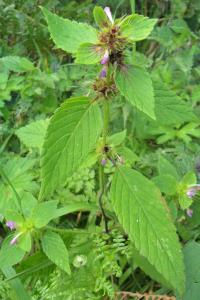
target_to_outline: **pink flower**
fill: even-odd
[[[109,54],[108,50],[106,50],[104,55],[101,61],[101,64],[104,65],[108,63],[109,59]]]
[[[101,161],[101,165],[104,166],[106,165],[107,161],[106,159],[102,159]]]
[[[104,11],[106,14],[111,23],[113,24],[114,22],[111,11],[109,7],[105,7],[104,10]]]
[[[200,184],[195,184],[191,186],[190,186],[186,192],[186,194],[189,198],[193,198],[196,194],[199,189],[200,191]]]
[[[107,74],[107,70],[106,67],[103,67],[100,73],[100,78],[105,78]]]
[[[23,235],[22,234],[22,232],[19,232],[18,234],[14,236],[10,242],[10,245],[13,245],[17,243],[19,236]]]
[[[7,221],[6,224],[7,228],[8,226],[10,230],[12,230],[16,229],[16,223],[12,221]]]
[[[193,214],[193,210],[192,209],[188,209],[187,208],[186,213],[188,216],[189,217],[191,218]]]

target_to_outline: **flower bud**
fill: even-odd
[[[16,229],[16,223],[12,221],[8,221],[7,220],[6,225],[10,230],[12,230]]]
[[[101,61],[101,64],[104,65],[108,63],[109,59],[109,54],[108,50],[106,50],[104,55]]]
[[[109,7],[105,7],[104,10],[104,11],[106,14],[111,23],[113,24],[114,22],[111,11]]]

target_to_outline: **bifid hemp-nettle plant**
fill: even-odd
[[[184,275],[182,254],[175,228],[172,222],[164,200],[157,188],[153,183],[131,167],[125,155],[121,155],[113,144],[109,132],[110,108],[117,95],[121,95],[135,107],[152,118],[156,119],[155,112],[154,91],[151,77],[145,69],[138,64],[134,56],[133,46],[135,42],[140,41],[148,37],[156,23],[156,19],[150,19],[141,15],[134,14],[114,20],[109,8],[95,7],[93,13],[99,31],[89,25],[63,19],[43,8],[41,8],[46,18],[51,36],[57,47],[73,55],[76,64],[99,64],[100,68],[99,74],[90,87],[90,96],[84,96],[67,99],[55,113],[50,122],[44,144],[42,158],[42,185],[40,197],[48,197],[58,186],[62,186],[70,175],[93,154],[99,166],[99,202],[104,220],[106,233],[110,231],[109,224],[104,208],[103,200],[110,201],[118,219],[133,244],[133,255],[138,264],[151,276],[157,281],[181,294],[184,289]],[[115,169],[113,178],[110,185],[104,173],[104,169],[108,161],[111,161]]]
[[[91,65],[96,65],[97,74],[95,80],[90,83],[87,95],[69,98],[58,108],[50,119],[44,143],[41,158],[41,188],[38,202],[33,196],[28,202],[25,195],[19,200],[19,209],[22,213],[10,212],[6,214],[7,225],[14,233],[10,242],[14,247],[19,246],[22,251],[29,252],[32,248],[32,239],[41,240],[42,249],[49,259],[67,273],[71,273],[68,251],[64,242],[59,234],[59,230],[47,225],[51,220],[72,212],[83,210],[90,210],[90,206],[86,204],[75,203],[73,207],[57,207],[57,201],[49,199],[55,190],[65,185],[67,178],[71,177],[80,166],[89,164],[92,159],[95,170],[98,169],[98,184],[99,190],[96,196],[101,213],[105,234],[109,235],[120,224],[130,240],[131,244],[131,254],[136,264],[155,280],[181,295],[184,291],[184,270],[182,253],[175,227],[164,199],[155,184],[133,168],[129,158],[131,150],[123,151],[118,146],[125,137],[126,131],[111,135],[109,130],[112,105],[121,96],[134,108],[146,114],[152,119],[156,119],[156,102],[154,98],[154,86],[158,84],[145,69],[136,58],[135,43],[145,39],[149,36],[157,20],[136,14],[114,19],[109,7],[103,8],[96,6],[94,10],[94,18],[99,30],[87,24],[77,22],[62,18],[50,12],[46,8],[42,8],[51,36],[57,47],[73,55],[76,64]],[[110,163],[115,172],[109,177],[104,170]],[[187,197],[191,198],[198,188],[196,186],[187,192]],[[36,249],[41,246],[36,244]]]

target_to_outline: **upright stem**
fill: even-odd
[[[105,179],[103,167],[100,159],[99,164],[99,185],[100,189],[99,196],[99,204],[102,214],[104,220],[105,228],[106,233],[108,233],[108,229],[107,218],[103,205],[103,202],[102,202],[105,191]],[[108,133],[109,123],[109,101],[106,99],[104,99],[103,106],[103,140],[102,151],[104,151],[105,145],[106,147]]]
[[[107,141],[108,130],[109,124],[109,101],[106,99],[105,98],[103,105],[103,146],[105,146]]]
[[[131,10],[133,15],[135,12],[135,0],[130,0]]]

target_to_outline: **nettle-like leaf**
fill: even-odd
[[[136,249],[140,255],[145,257],[148,261],[165,280],[165,284],[181,293],[183,293],[184,287],[184,270],[180,244],[179,244],[174,225],[173,225],[167,208],[165,203],[162,199],[159,191],[154,184],[138,172],[122,166],[118,168],[114,176],[111,188],[111,198],[114,209],[119,220],[128,234]],[[164,284],[163,280],[160,281]]]
[[[176,95],[174,91],[170,90],[164,83],[156,81],[153,81],[153,84],[155,96],[155,108],[156,120],[159,124],[164,125],[181,124],[181,123],[189,121],[193,121],[197,119],[193,112],[191,105],[190,105],[182,100]]]
[[[48,24],[48,28],[51,34],[51,37],[58,48],[60,48],[67,52],[72,53],[76,53],[80,45],[85,42],[96,43],[98,39],[97,38],[97,31],[91,26],[87,24],[82,23],[78,23],[78,22],[65,19],[54,14],[47,10],[46,8],[42,7],[42,10]]]
[[[133,41],[139,41],[144,39],[148,37],[152,31],[155,24],[156,24],[157,20],[158,19],[150,19],[147,17],[140,15],[136,14],[132,14],[132,15],[126,17],[123,21],[120,27],[122,36],[125,36]]]
[[[96,23],[100,28],[109,26],[110,22],[107,16],[102,7],[99,6],[95,6],[94,10],[93,11],[93,15]]]
[[[154,96],[152,82],[150,76],[147,71],[140,67],[131,65],[127,65],[117,69],[116,73],[115,80],[117,87],[123,96],[134,106],[148,115],[155,120],[154,105]]]
[[[10,71],[19,72],[23,72],[30,71],[34,69],[34,66],[32,62],[26,58],[25,57],[13,56],[7,56],[0,59],[0,66],[2,65],[6,70]]]
[[[70,275],[71,273],[69,262],[69,258],[68,251],[62,239],[59,234],[49,231],[47,232],[46,232],[42,238],[42,248],[44,252],[51,261],[53,262],[60,268]]]
[[[177,297],[177,300],[195,300],[199,299],[200,289],[200,274],[199,270],[200,266],[200,244],[194,241],[190,241],[190,242],[186,244],[183,251],[185,260],[186,272],[186,287],[184,295],[181,298]]]
[[[41,163],[42,169],[42,180],[41,195],[46,195],[50,193],[55,189],[65,183],[67,177],[71,176],[74,172],[94,149],[102,130],[102,121],[101,112],[98,104],[87,97],[78,97],[69,99],[63,103],[59,109],[55,113],[50,121],[44,145]]]
[[[35,162],[34,160],[25,158],[20,158],[14,157],[4,164],[3,167],[4,172],[9,179],[15,189],[20,196],[25,191],[33,191],[37,188],[37,184],[32,180],[34,179],[33,175],[31,171]],[[0,210],[3,215],[6,209],[11,209],[16,210],[19,208],[15,193],[14,192],[10,185],[7,184],[7,183],[0,180]]]
[[[105,50],[101,47],[98,45],[93,44],[89,43],[83,43],[85,44],[81,44],[81,45],[78,49],[76,56],[76,63],[81,64],[95,64],[99,63],[105,52]]]
[[[16,134],[22,143],[26,145],[29,148],[37,148],[40,150],[41,150],[48,125],[49,121],[49,119],[45,119],[47,120],[40,120],[33,122],[32,122],[29,124],[16,130]]]

